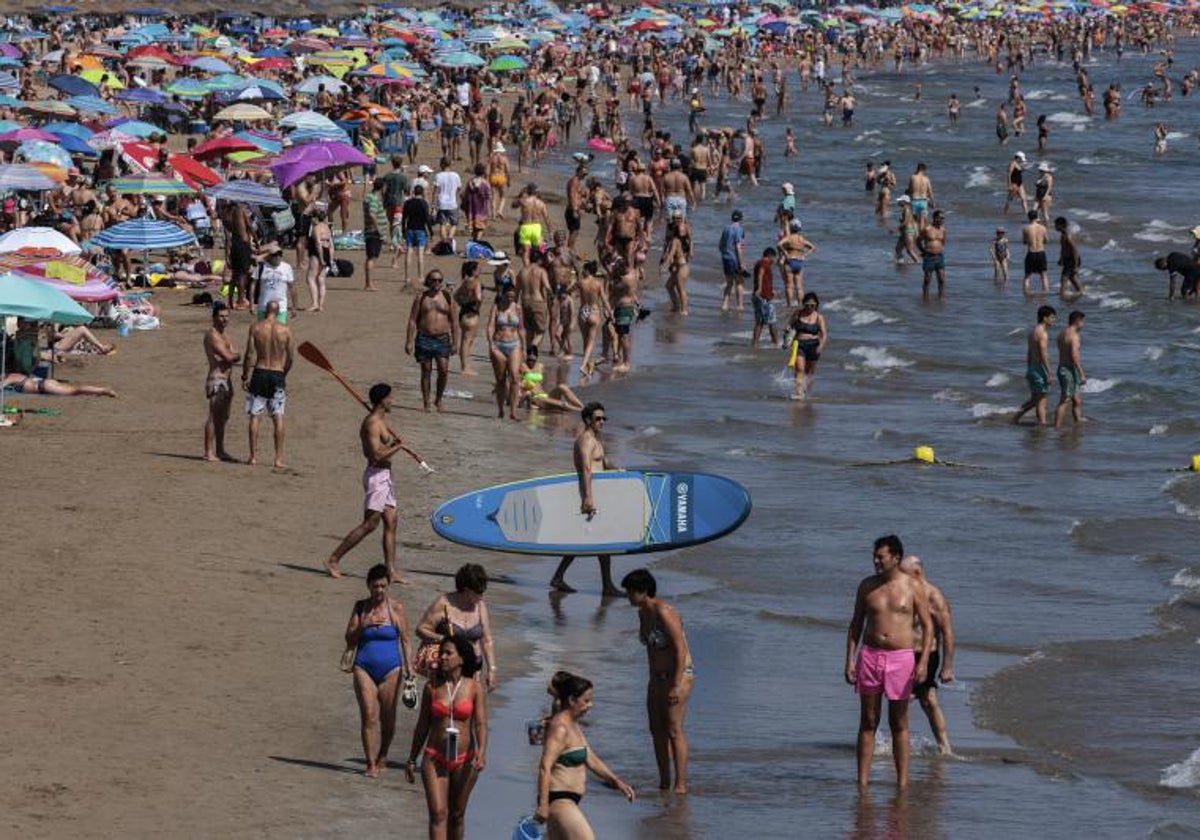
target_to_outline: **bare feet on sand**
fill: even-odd
[[[562,578],[556,578],[551,580],[549,584],[550,588],[562,593],[574,593],[578,591],[575,588],[566,583]]]
[[[324,568],[332,578],[339,579],[341,578],[340,563],[328,557],[323,563]]]

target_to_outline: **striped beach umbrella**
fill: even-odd
[[[99,115],[114,115],[119,113],[119,109],[110,103],[98,97],[86,96],[75,96],[65,102],[82,114]]]
[[[206,194],[218,199],[227,201],[274,208],[283,208],[288,206],[288,202],[284,199],[277,187],[245,179],[238,179],[224,182],[206,190]]]
[[[261,107],[246,103],[239,103],[225,107],[212,116],[214,120],[246,121],[261,121],[273,119],[271,114]]]
[[[500,72],[525,70],[528,66],[528,62],[518,56],[512,55],[501,55],[494,59],[488,66],[489,70]]]
[[[42,283],[56,289],[76,301],[85,302],[97,302],[114,299],[120,294],[118,284],[109,276],[94,266],[85,257],[66,255],[51,257],[40,255],[2,254],[0,258],[0,273],[10,273],[20,277]]]
[[[60,146],[55,143],[42,140],[29,140],[20,144],[15,153],[15,159],[29,163],[49,163],[68,170],[74,166],[70,154]]]
[[[20,109],[22,112],[60,117],[74,117],[78,114],[73,107],[65,102],[57,100],[35,100],[23,104]]]
[[[38,191],[55,189],[57,185],[55,181],[35,168],[25,164],[9,164],[0,166],[0,191]]]
[[[93,243],[105,248],[144,251],[162,250],[184,246],[195,243],[195,237],[169,221],[152,219],[138,218],[118,224],[104,230],[93,239]]]
[[[212,92],[207,83],[199,79],[185,78],[180,78],[164,86],[165,92],[184,98],[200,99]]]
[[[187,195],[196,192],[190,186],[172,177],[154,173],[118,178],[113,180],[109,183],[117,193],[123,195],[153,194],[172,195]]]
[[[287,115],[279,120],[279,125],[284,128],[301,129],[337,129],[336,125],[329,117],[314,111],[299,111]]]

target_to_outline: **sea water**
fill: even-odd
[[[1198,307],[1166,301],[1166,277],[1151,266],[1155,256],[1189,248],[1189,229],[1199,221],[1189,200],[1200,166],[1194,141],[1179,137],[1162,158],[1152,156],[1154,122],[1187,125],[1199,103],[1181,97],[1148,111],[1130,101],[1115,124],[1083,115],[1070,67],[1040,58],[1022,79],[1030,92],[1029,132],[1001,147],[993,134],[993,114],[1008,81],[974,60],[868,75],[852,129],[820,125],[818,93],[789,76],[790,116],[761,122],[769,151],[763,185],[740,184],[734,205],[707,203],[692,214],[695,246],[689,318],[674,317],[660,288],[645,293],[654,316],[635,329],[634,373],[584,390],[607,405],[609,452],[624,466],[712,471],[741,481],[753,495],[755,510],[741,530],[721,541],[672,554],[616,559],[617,574],[649,563],[683,618],[698,672],[688,714],[692,793],[660,796],[644,710],[646,667],[634,610],[622,601],[601,602],[593,562],[581,559],[569,574],[581,594],[548,598],[543,587],[553,562],[532,563],[517,577],[532,599],[505,624],[534,643],[539,672],[502,688],[506,706],[494,714],[492,758],[469,817],[475,837],[532,810],[538,753],[524,744],[524,722],[545,704],[544,683],[561,666],[594,679],[597,699],[587,730],[594,749],[642,794],[633,806],[593,781],[583,806],[601,837],[851,836],[989,837],[1036,831],[1044,837],[1178,835],[1200,827],[1200,724],[1193,710],[1200,687],[1200,475],[1170,473],[1198,450]],[[842,678],[846,631],[857,583],[870,572],[873,539],[894,531],[952,601],[959,644],[955,682],[940,691],[957,757],[939,759],[920,708],[912,707],[913,779],[908,796],[896,798],[886,727],[881,728],[871,796],[856,793],[853,749],[859,702]],[[818,251],[808,262],[805,287],[821,295],[830,335],[809,401],[787,400],[780,350],[748,351],[752,313],[721,314],[718,235],[733,207],[745,211],[749,262],[777,238],[772,218],[784,179],[796,184],[799,218]],[[1030,173],[1043,160],[1055,167],[1058,213],[1077,225],[1088,295],[1076,303],[1021,297],[1020,212],[1002,216],[1006,164],[1017,149],[1028,154]],[[1088,313],[1082,336],[1085,428],[1058,432],[1009,425],[1009,416],[1024,399],[1024,335],[1044,302]],[[918,160],[928,163],[938,207],[947,211],[947,298],[922,301],[919,268],[893,264],[894,230],[877,223],[861,177],[867,159],[890,159],[903,187]],[[1127,92],[1148,80],[1154,59],[1127,52],[1123,63],[1103,52],[1088,67],[1097,91],[1116,79]],[[996,226],[1007,228],[1013,256],[1008,287],[994,285],[988,251]],[[938,457],[982,469],[857,464],[905,459],[919,443],[934,447]],[[707,126],[741,126],[750,104],[708,100]],[[683,104],[673,101],[658,122],[684,138]],[[1037,153],[1035,119],[1044,112],[1052,126],[1047,152]],[[1180,42],[1175,68],[1200,64],[1196,43]],[[944,113],[951,91],[967,105],[953,130]],[[800,157],[782,158],[784,128],[796,130]],[[1052,236],[1050,285],[1057,290],[1057,236]],[[610,180],[609,160],[596,160],[592,169]]]

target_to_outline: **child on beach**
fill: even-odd
[[[796,140],[794,132],[791,126],[788,126],[785,133],[785,148],[784,157],[794,157],[798,156],[798,152],[796,148]]]
[[[1167,124],[1160,122],[1155,125],[1154,130],[1155,139],[1154,152],[1155,155],[1161,155],[1165,153],[1167,148],[1167,139],[1168,131]]]
[[[994,239],[990,245],[989,251],[994,271],[994,281],[1003,284],[1008,282],[1009,256],[1009,242],[1004,228],[997,228]]]

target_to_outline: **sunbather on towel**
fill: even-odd
[[[38,394],[56,396],[98,396],[117,397],[117,393],[111,389],[99,386],[69,384],[54,379],[37,377],[17,372],[11,372],[4,376],[2,384],[5,391],[11,393]]]

